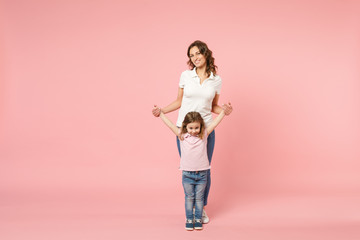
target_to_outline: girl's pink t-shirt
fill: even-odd
[[[207,140],[208,134],[206,129],[202,140],[199,137],[190,135],[189,133],[183,134],[184,140],[180,140],[181,157],[180,164],[180,170],[191,171],[200,171],[210,169],[207,153]]]

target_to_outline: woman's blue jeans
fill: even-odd
[[[215,143],[215,130],[208,135],[207,142],[207,153],[209,161],[210,166],[213,154]],[[210,169],[206,171],[208,171],[207,178],[207,184],[205,189],[204,198],[204,206],[206,206],[208,201],[208,197],[211,183],[211,180]],[[178,150],[180,157],[181,157],[180,141],[179,141],[178,137],[176,137]]]

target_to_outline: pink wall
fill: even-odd
[[[151,111],[153,104],[164,105],[175,99],[180,73],[186,69],[186,51],[188,44],[197,39],[205,41],[213,51],[223,82],[220,103],[230,100],[236,110],[217,128],[217,139],[213,165],[213,195],[247,192],[306,191],[358,191],[360,186],[360,105],[359,50],[360,4],[356,1],[200,1],[44,1],[3,0],[0,16],[2,26],[0,34],[1,67],[0,94],[0,195],[7,196],[15,193],[24,194],[35,191],[51,194],[62,192],[116,192],[131,191],[134,195],[146,189],[157,192],[177,186],[181,189],[175,138],[159,119],[152,118]],[[171,113],[170,117],[175,120],[178,113]]]

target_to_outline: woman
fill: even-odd
[[[159,117],[161,111],[165,114],[171,112],[180,108],[176,125],[180,128],[186,114],[193,111],[199,112],[204,120],[206,128],[212,121],[212,112],[219,115],[223,109],[228,116],[232,111],[232,107],[230,103],[222,105],[222,108],[218,104],[222,82],[220,76],[216,74],[217,70],[217,67],[214,63],[214,57],[212,56],[212,52],[204,42],[197,40],[188,47],[187,55],[189,59],[187,63],[191,70],[187,70],[182,73],[180,79],[177,99],[164,108],[155,107],[152,112],[155,117]],[[215,130],[207,137],[207,152],[210,165],[212,158],[215,142]],[[207,202],[211,181],[210,170],[208,170],[208,176],[204,199],[204,210]],[[203,223],[208,223],[209,219],[205,211],[203,211]],[[181,155],[179,139],[177,137],[177,143],[179,154]]]

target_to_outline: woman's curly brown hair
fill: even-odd
[[[190,49],[196,46],[199,50],[201,54],[205,56],[206,60],[206,73],[208,74],[208,78],[210,76],[211,72],[215,75],[218,67],[215,64],[215,59],[212,55],[212,51],[208,48],[207,44],[199,40],[196,40],[189,46],[187,51],[187,55],[189,58],[188,62],[187,63],[192,71],[192,68],[193,70],[195,66],[193,63],[190,58]]]

